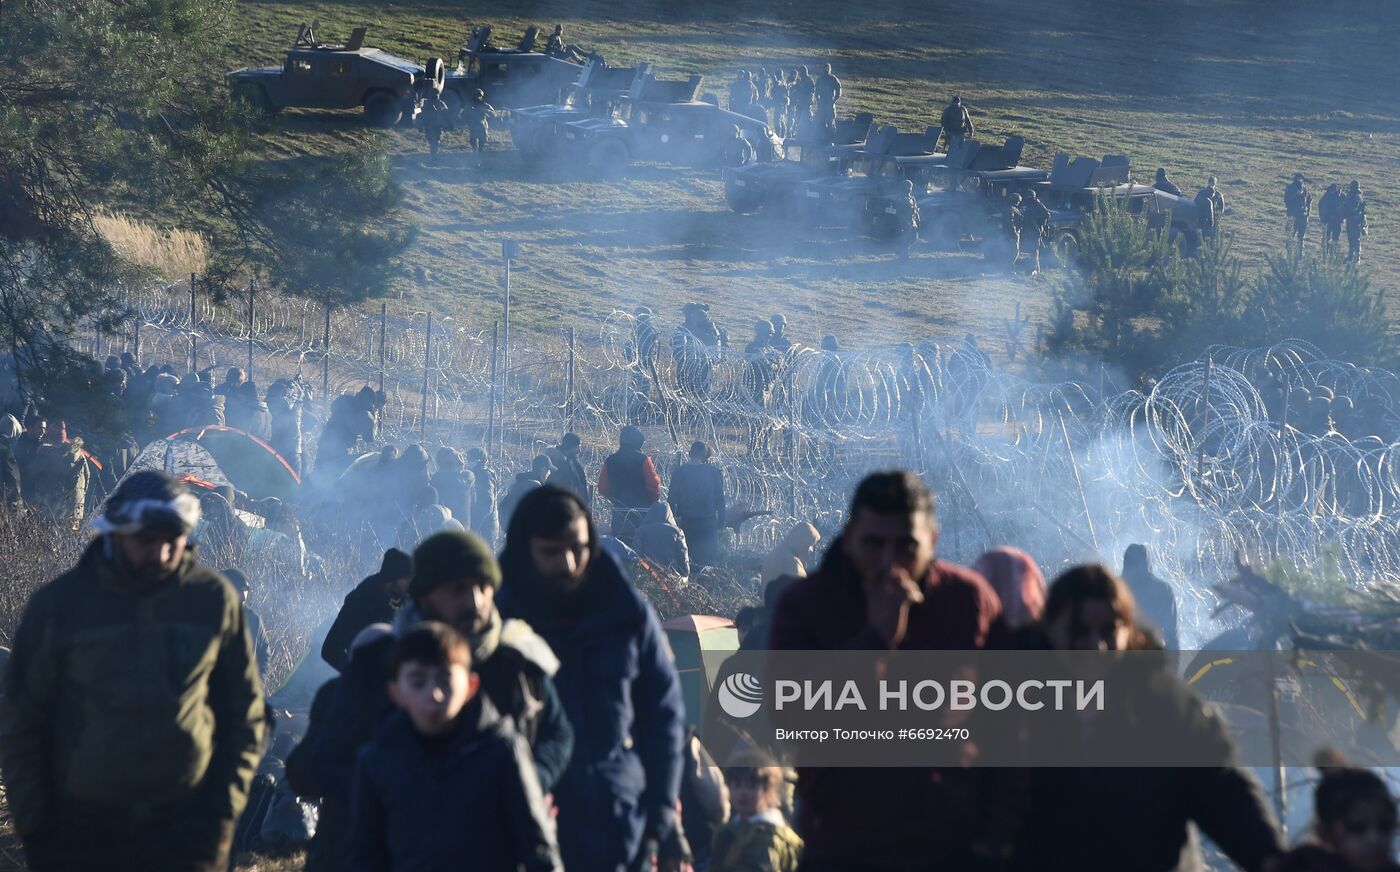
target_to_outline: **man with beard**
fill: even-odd
[[[501,562],[505,580],[499,600],[502,615],[526,620],[550,645],[561,661],[555,680],[565,710],[576,731],[573,755],[555,791],[561,851],[566,868],[615,872],[650,867],[655,852],[660,872],[679,872],[690,860],[677,808],[682,769],[685,718],[678,674],[671,660],[657,614],[612,558],[602,551],[591,517],[576,495],[548,484],[525,496],[510,523]]]
[[[473,668],[480,678],[481,688],[496,709],[530,745],[542,792],[550,794],[566,769],[574,743],[574,735],[552,679],[560,664],[547,643],[523,620],[504,620],[494,601],[502,579],[500,567],[489,547],[479,536],[463,531],[442,531],[422,541],[413,554],[414,575],[409,585],[410,602],[395,619],[400,634],[425,619],[450,624],[472,647]]]
[[[902,470],[872,473],[857,486],[844,528],[813,575],[788,587],[778,601],[771,625],[770,649],[804,651],[979,650],[1007,641],[999,600],[987,582],[974,572],[936,559],[938,528],[932,493],[916,475]],[[1011,814],[1016,807],[1015,779],[998,769],[814,769],[799,769],[798,791],[799,829],[807,839],[802,869],[889,872],[928,868],[929,858],[939,858],[938,868],[979,868],[1003,858],[1010,848]]]
[[[142,471],[122,482],[93,524],[100,535],[89,544],[76,567],[34,592],[16,633],[0,716],[0,759],[11,816],[32,870],[101,869],[226,870],[236,821],[244,807],[259,758],[264,729],[263,692],[240,599],[226,579],[199,562],[187,539],[200,517],[199,503],[181,483],[159,471]]]

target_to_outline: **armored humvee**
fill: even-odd
[[[700,99],[702,76],[693,76],[684,81],[666,81],[648,75],[635,82],[631,92],[618,100],[609,115],[554,122],[554,134],[562,155],[572,155],[590,169],[607,176],[618,176],[634,160],[654,160],[699,166],[714,166],[722,163],[735,126],[752,147],[758,161],[778,160],[782,154],[782,140],[762,121],[722,109],[713,101]]]
[[[792,214],[800,205],[802,184],[806,181],[842,173],[853,154],[863,147],[874,127],[871,113],[861,113],[854,117],[838,121],[832,142],[791,138],[784,141],[782,160],[755,163],[737,167],[725,167],[724,174],[726,200],[731,210],[741,214],[762,210],[785,214]]]
[[[515,109],[507,118],[513,143],[528,160],[552,155],[558,147],[558,124],[591,117],[610,117],[620,100],[651,75],[651,65],[643,63],[635,67],[624,68],[610,67],[600,57],[590,57],[576,81],[557,102]]]
[[[808,181],[803,184],[803,214],[811,225],[853,227],[863,219],[866,198],[897,194],[903,190],[904,182],[945,160],[947,156],[935,151],[942,127],[930,126],[921,133],[902,133],[892,126],[877,127],[862,148],[849,155],[849,164],[842,174]]]
[[[554,103],[562,93],[579,79],[585,63],[548,54],[537,49],[540,29],[530,26],[517,46],[505,48],[492,43],[493,29],[485,24],[472,27],[468,41],[460,50],[457,68],[447,73],[444,84],[444,99],[455,117],[477,88],[483,90],[487,101],[495,108],[514,108]]]
[[[1094,212],[1107,197],[1117,200],[1130,214],[1141,217],[1149,228],[1168,228],[1173,243],[1189,248],[1195,243],[1199,229],[1199,214],[1193,199],[1160,191],[1148,185],[1135,183],[1131,178],[1129,157],[1120,155],[1105,156],[1102,161],[1084,156],[1071,161],[1066,155],[1056,154],[1048,181],[1033,186],[1050,213],[1049,239],[1053,251],[1064,261],[1073,261],[1078,252],[1081,228],[1086,216]]]
[[[430,90],[443,87],[445,72],[444,63],[437,57],[422,65],[363,45],[366,27],[355,29],[349,42],[343,45],[318,42],[314,24],[302,26],[281,67],[243,68],[229,72],[225,77],[234,97],[270,113],[289,107],[332,109],[363,108],[365,118],[372,124],[388,127],[416,116],[420,98]]]

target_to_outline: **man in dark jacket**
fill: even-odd
[[[502,522],[508,525],[512,516],[523,497],[531,491],[552,480],[555,467],[548,455],[537,455],[532,462],[531,471],[517,473],[514,481],[500,501],[499,514]]]
[[[546,452],[555,466],[555,471],[551,474],[549,482],[573,492],[587,505],[591,502],[591,489],[584,469],[578,458],[581,446],[581,438],[575,433],[566,433],[557,445]]]
[[[413,574],[412,560],[408,554],[396,548],[390,548],[384,554],[378,572],[365,578],[346,597],[342,607],[326,636],[321,652],[323,660],[339,672],[344,672],[348,664],[350,644],[364,628],[376,623],[392,623],[400,604],[406,595],[408,583]]]
[[[1217,234],[1219,223],[1223,215],[1224,205],[1223,197],[1218,188],[1217,177],[1211,176],[1208,180],[1207,186],[1196,194],[1195,202],[1198,210],[1200,231],[1203,239],[1214,239]]]
[[[499,536],[499,518],[497,502],[497,485],[495,476],[488,467],[486,454],[482,449],[474,447],[466,451],[467,469],[474,475],[474,489],[471,507],[471,529],[489,543],[495,543]]]
[[[600,550],[598,537],[585,506],[572,493],[547,485],[527,495],[509,527],[501,562],[505,580],[498,602],[504,617],[525,619],[547,641],[561,662],[554,681],[576,735],[572,758],[555,791],[560,845],[566,868],[618,872],[648,864],[654,841],[661,872],[680,870],[690,855],[677,812],[685,721],[679,678],[669,655],[658,616],[615,561]]]
[[[725,525],[726,503],[723,474],[719,467],[711,463],[711,451],[705,443],[696,440],[690,448],[688,462],[675,470],[670,484],[669,497],[679,526],[684,533],[692,562],[697,566],[713,566],[718,564],[720,553],[719,533]]]
[[[393,675],[387,689],[399,711],[391,715],[360,754],[352,797],[352,868],[358,872],[467,869],[495,872],[561,872],[559,853],[525,742],[479,690],[479,678],[473,673],[469,647],[449,626],[426,622],[397,639],[392,657]]]
[[[991,587],[972,571],[935,559],[938,530],[931,491],[909,472],[880,472],[867,477],[856,489],[845,528],[815,574],[788,587],[778,602],[771,629],[770,647],[775,650],[974,650],[1001,645],[1007,640],[999,602]],[[1011,828],[1002,819],[1014,804],[1012,797],[987,795],[999,771],[986,769],[799,769],[799,828],[806,840],[804,867],[879,871],[927,868],[931,857],[953,869],[977,859],[989,860],[1006,855]]]
[[[466,467],[461,454],[451,447],[443,447],[437,451],[435,457],[437,468],[431,479],[431,484],[438,494],[442,505],[450,510],[454,519],[467,528],[472,528],[472,513],[475,483],[475,474]]]
[[[660,481],[651,458],[641,451],[645,438],[640,428],[628,424],[621,429],[619,450],[605,459],[600,470],[597,492],[612,502],[611,534],[630,547],[633,535],[642,522],[646,510],[660,498]]]
[[[271,445],[300,476],[302,472],[303,437],[302,430],[302,398],[299,391],[293,383],[285,379],[279,379],[271,384],[265,395],[271,423]]]
[[[1318,219],[1324,226],[1324,251],[1335,251],[1335,246],[1339,243],[1344,218],[1343,197],[1339,184],[1333,183],[1327,187],[1318,203]]]
[[[1353,261],[1359,260],[1362,237],[1368,233],[1366,206],[1358,180],[1353,180],[1341,203],[1341,214],[1344,219],[1348,241],[1348,258]]]
[[[115,869],[226,870],[235,822],[242,812],[259,758],[264,726],[263,692],[239,596],[222,576],[199,563],[187,540],[199,517],[199,503],[179,482],[156,470],[133,474],[115,491],[94,524],[100,534],[87,548],[76,567],[36,591],[30,598],[15,637],[0,715],[0,759],[11,818],[33,870]]]
[[[1180,188],[1168,178],[1167,170],[1163,167],[1159,167],[1156,172],[1156,176],[1153,188],[1159,191],[1181,197],[1184,195]]]
[[[1028,190],[1025,195],[1022,206],[1022,247],[1029,246],[1033,254],[1031,275],[1037,275],[1041,265],[1040,256],[1041,248],[1045,243],[1048,232],[1051,215],[1034,190]]]
[[[1180,651],[1176,600],[1172,586],[1152,573],[1146,547],[1141,544],[1130,544],[1124,552],[1123,559],[1122,577],[1132,591],[1142,621],[1160,634],[1165,649],[1169,651]]]
[[[951,149],[953,141],[960,138],[972,138],[975,134],[975,128],[966,107],[961,103],[960,96],[955,95],[948,106],[943,111],[940,118],[940,123],[945,141],[945,149]]]
[[[1296,238],[1297,251],[1301,252],[1305,241],[1312,205],[1312,195],[1306,186],[1304,174],[1295,172],[1291,184],[1286,187],[1284,193],[1284,202],[1289,221],[1291,238]]]
[[[500,714],[511,721],[516,732],[528,742],[544,794],[552,791],[563,773],[572,752],[574,736],[552,680],[560,665],[547,643],[523,620],[503,620],[494,600],[501,583],[501,571],[494,555],[481,537],[462,531],[443,531],[424,540],[414,552],[414,576],[409,589],[413,605],[397,618],[398,629],[405,630],[420,618],[449,624],[469,642],[482,690]]]
[[[349,660],[343,674],[323,684],[314,697],[304,737],[287,758],[285,768],[287,782],[299,797],[320,800],[316,831],[307,851],[305,872],[341,872],[348,868],[351,793],[357,757],[361,748],[372,738],[375,727],[392,708],[384,688],[390,677],[390,657],[394,637],[388,624],[376,623],[361,630],[350,645]]]

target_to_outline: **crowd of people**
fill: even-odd
[[[1258,781],[1235,760],[1226,729],[1162,659],[1161,678],[1143,691],[1180,723],[1152,725],[1219,749],[1215,764],[1185,768],[1083,769],[922,768],[788,769],[762,748],[749,746],[715,762],[688,728],[681,681],[658,617],[594,523],[587,496],[546,481],[522,494],[507,518],[501,551],[465,529],[443,529],[385,553],[381,567],[348,595],[320,653],[340,674],[317,691],[306,733],[285,763],[290,787],[321,807],[307,869],[710,870],[717,872],[928,869],[1163,870],[1198,868],[1196,829],[1248,872],[1395,872],[1396,801],[1381,778],[1331,755],[1319,759],[1315,830],[1305,845],[1289,848]],[[15,635],[0,707],[0,767],[12,818],[31,869],[225,870],[233,834],[270,729],[252,629],[239,590],[202,561],[189,538],[202,522],[201,502],[185,484],[158,470],[128,476],[92,520],[95,536],[77,565],[34,593]],[[910,472],[872,473],[854,491],[843,529],[817,558],[818,531],[804,524],[764,566],[766,604],[739,616],[745,650],[1068,650],[1101,652],[1172,650],[1176,633],[1173,589],[1153,575],[1143,546],[1129,548],[1121,577],[1102,565],[1073,566],[1048,585],[1031,555],[1011,547],[996,548],[965,569],[938,558],[938,524],[931,491]],[[645,485],[649,461],[628,433],[597,488],[605,497],[630,476]],[[715,487],[698,442],[672,491]],[[649,539],[648,526],[614,514],[613,534]],[[1104,725],[1089,717],[1065,741],[1093,742]]]

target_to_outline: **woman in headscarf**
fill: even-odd
[[[813,562],[815,548],[821,537],[819,532],[811,523],[801,522],[790,529],[783,538],[766,556],[761,567],[761,580],[763,584],[784,576],[803,578],[807,576],[807,566]]]
[[[1046,584],[1043,574],[1029,554],[1020,549],[1008,546],[999,546],[984,553],[974,561],[971,568],[983,576],[996,592],[1002,603],[1004,620],[1009,628],[1013,630],[1040,619],[1046,596]]]

